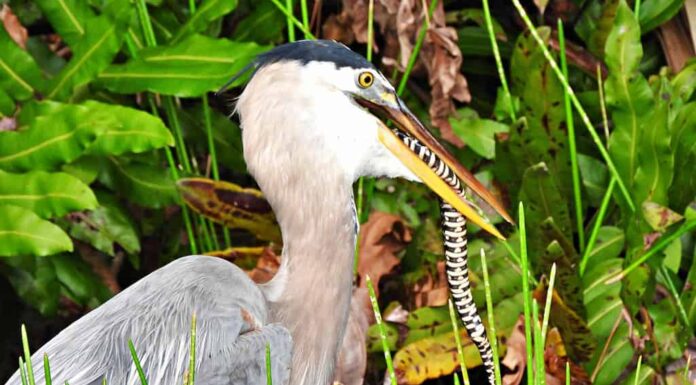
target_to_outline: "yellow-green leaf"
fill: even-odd
[[[0,205],[0,251],[0,257],[11,257],[19,255],[28,255],[44,256],[65,251],[72,251],[73,247],[71,240],[66,233],[54,224],[41,218],[33,212],[25,208],[11,205]]]

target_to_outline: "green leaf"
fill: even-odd
[[[605,164],[601,161],[595,158],[582,154],[578,153],[578,163],[583,185],[587,194],[589,202],[595,207],[599,207],[606,190],[609,176],[608,170]]]
[[[194,35],[175,45],[150,48],[141,51],[139,58],[131,60],[123,65],[113,65],[99,75],[99,84],[113,92],[128,94],[147,91],[183,97],[196,97],[210,91],[216,91],[241,69],[266,48],[252,43],[235,42],[225,39],[215,39],[199,35]]]
[[[686,65],[672,80],[672,87],[674,88],[676,97],[681,98],[683,102],[689,102],[696,88],[696,59],[693,58],[688,61]]]
[[[54,266],[56,276],[58,280],[67,290],[71,298],[78,303],[85,305],[90,305],[90,300],[96,299],[98,305],[111,297],[111,293],[97,277],[90,266],[83,261],[78,255],[60,254],[49,258]]]
[[[87,22],[95,18],[94,14],[86,1],[80,0],[37,0],[36,2],[44,15],[63,40],[73,47],[87,34]]]
[[[193,34],[203,31],[208,27],[210,23],[232,11],[237,7],[238,1],[236,0],[205,0],[197,7],[196,11],[187,21],[176,34],[172,40],[174,44]]]
[[[683,256],[692,262],[691,263],[686,279],[686,283],[683,288],[680,298],[685,309],[688,319],[693,330],[696,330],[696,258],[693,258],[693,254],[689,259],[689,255]]]
[[[43,80],[40,69],[32,57],[15,43],[6,31],[4,27],[0,27],[0,87],[15,100],[25,100],[33,97],[36,92],[42,89]]]
[[[6,204],[24,207],[32,211],[41,217],[46,218],[58,217],[70,212],[79,210],[92,209],[97,206],[96,198],[88,186],[73,176],[63,173],[50,173],[42,171],[35,171],[24,174],[18,174],[8,173],[0,170],[0,204]]]
[[[592,263],[600,263],[600,261],[616,258],[620,255],[624,247],[625,241],[624,231],[618,227],[608,226],[602,226],[599,230],[596,243],[594,247],[589,254],[589,259],[594,261]]]
[[[671,207],[677,211],[680,212],[690,203],[696,198],[696,180],[693,173],[693,165],[696,164],[696,101],[685,105],[678,111],[674,120],[671,126],[671,142],[674,149],[674,179],[671,187],[669,191],[669,199]]]
[[[10,205],[0,205],[0,210],[3,214],[0,218],[0,257],[10,257],[27,254],[31,255],[42,256],[53,254],[65,251],[72,251],[73,247],[71,240],[58,226],[41,218],[30,210],[21,207]]]
[[[46,104],[42,103],[44,110],[38,116],[32,113],[31,108],[23,110],[19,118],[20,122],[28,120],[32,123],[28,127],[15,131],[0,132],[0,169],[12,171],[47,170],[54,169],[63,164],[71,162],[81,156],[84,152],[97,138],[97,133],[92,125],[93,121],[89,120],[84,107],[73,105],[62,105],[55,103]]]
[[[42,314],[46,316],[54,316],[57,310],[61,292],[59,283],[56,277],[55,269],[49,258],[36,258],[29,256],[22,256],[14,258],[6,259],[3,261],[9,267],[5,275],[14,288],[18,295],[25,301],[34,307]]]
[[[639,166],[639,153],[641,149],[640,145],[642,141],[641,134],[649,129],[644,128],[646,117],[653,110],[653,102],[652,93],[646,79],[637,73],[642,53],[640,38],[640,28],[632,13],[626,4],[622,0],[618,6],[614,26],[607,40],[606,47],[606,62],[609,69],[609,76],[605,84],[607,106],[611,113],[614,129],[608,142],[609,152],[623,181],[630,190],[634,188],[636,172]],[[634,199],[639,205],[641,201]]]
[[[491,120],[479,118],[477,113],[472,109],[466,108],[458,111],[459,115],[459,119],[449,119],[455,134],[468,146],[475,152],[487,159],[491,159],[495,158],[495,134],[499,133],[508,132],[509,128],[507,125]]]
[[[641,2],[640,9],[639,18],[641,29],[643,34],[647,33],[669,20],[677,14],[684,4],[684,0],[645,0]]]
[[[576,29],[585,42],[590,52],[600,57],[605,56],[605,45],[608,36],[612,28],[620,0],[610,0],[608,1],[593,1],[582,15],[582,17]]]
[[[75,88],[91,81],[110,64],[115,56],[119,51],[130,20],[132,7],[125,5],[113,18],[109,15],[102,15],[86,22],[86,37],[82,39],[74,46],[72,58],[56,77],[51,80],[47,97],[53,99],[65,99],[69,97]]]
[[[253,8],[253,11],[238,23],[231,37],[231,40],[255,42],[260,44],[277,43],[283,39],[283,32],[286,26],[286,16],[270,1],[256,1],[248,4]]]
[[[113,196],[103,193],[99,193],[99,207],[93,210],[62,222],[62,227],[66,229],[73,238],[89,243],[95,248],[111,256],[115,256],[114,244],[118,244],[129,254],[137,254],[140,250],[140,243],[134,225],[130,219],[128,213],[121,207]]]
[[[98,155],[119,155],[127,152],[139,153],[155,149],[174,145],[174,140],[169,130],[159,118],[145,112],[131,108],[92,101],[81,104],[87,108],[90,118],[100,122],[104,126],[96,140],[89,148],[88,153]]]
[[[670,226],[677,222],[681,221],[684,217],[666,207],[654,202],[646,201],[641,205],[643,216],[652,229],[659,232],[663,232]]]
[[[7,116],[12,116],[15,111],[15,104],[11,97],[0,87],[0,117]]]
[[[157,208],[177,203],[178,197],[175,185],[172,179],[169,170],[160,166],[157,167],[145,164],[133,162],[128,163],[124,160],[113,157],[109,157],[107,166],[99,176],[99,180],[105,185],[124,196],[133,202],[146,207]]]

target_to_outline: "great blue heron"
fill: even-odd
[[[341,44],[329,41],[303,41],[275,47],[252,62],[254,73],[235,106],[241,121],[245,161],[273,209],[282,231],[283,249],[280,271],[268,284],[257,286],[239,268],[223,260],[201,256],[183,257],[148,275],[68,327],[35,353],[32,359],[38,384],[44,384],[42,362],[44,353],[50,358],[54,383],[75,385],[100,384],[103,379],[116,385],[140,383],[126,341],[132,339],[151,385],[182,384],[189,358],[189,329],[192,313],[197,315],[196,380],[200,385],[265,384],[265,346],[271,345],[272,375],[276,384],[306,385],[328,385],[332,380],[337,354],[345,330],[351,298],[353,254],[358,225],[351,186],[359,176],[401,177],[426,183],[450,207],[449,216],[463,214],[479,226],[501,238],[500,233],[474,211],[460,195],[459,179],[506,217],[503,207],[441,146],[405,106],[385,77],[371,63]],[[443,221],[454,229],[446,236],[453,259],[447,260],[458,269],[450,282],[460,295],[458,306],[469,331],[477,334],[480,349],[486,340],[478,315],[466,313],[473,307],[466,277],[466,265],[456,264],[462,253],[463,222]],[[376,115],[393,121],[398,129],[390,129]],[[17,372],[6,384],[17,385],[21,382]]]

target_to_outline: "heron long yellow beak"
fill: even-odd
[[[448,166],[461,181],[493,208],[508,222],[513,223],[512,219],[503,206],[488,190],[442,146],[396,95],[386,94],[381,102],[371,101],[361,101],[362,105],[372,110],[377,110],[393,121],[401,132],[416,140],[422,145],[426,147],[438,158]],[[485,219],[453,188],[434,171],[416,154],[389,128],[381,122],[378,132],[378,137],[381,143],[386,147],[408,168],[441,198],[474,223],[486,231],[501,239],[506,239],[491,223]]]

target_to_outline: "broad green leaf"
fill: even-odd
[[[696,330],[696,258],[694,258],[693,251],[691,256],[685,254],[684,258],[691,261],[686,279],[686,282],[682,290],[680,297],[688,319],[692,327],[692,330]]]
[[[244,188],[231,183],[201,178],[185,178],[178,181],[177,185],[184,200],[191,209],[215,222],[231,228],[243,229],[250,232],[260,239],[273,241],[277,243],[281,242],[280,232],[271,207],[260,191],[250,188]]]
[[[236,0],[205,0],[197,7],[196,11],[187,21],[176,34],[171,41],[176,43],[181,41],[191,35],[203,31],[208,27],[210,23],[232,11],[237,7],[238,1]]]
[[[566,239],[572,239],[570,216],[567,205],[560,193],[559,189],[550,171],[544,163],[540,163],[527,169],[524,173],[522,187],[519,198],[524,203],[527,214],[528,235],[531,263],[535,265],[549,243],[544,240],[542,224],[548,218],[552,218],[559,231]]]
[[[599,261],[617,258],[621,253],[624,247],[625,241],[624,231],[617,227],[607,226],[600,227],[596,242],[588,257],[591,263],[599,263]]]
[[[82,213],[78,216],[62,222],[62,226],[74,238],[88,243],[97,249],[111,256],[115,256],[114,245],[117,244],[129,254],[137,254],[140,250],[140,243],[133,223],[130,219],[128,214],[118,203],[116,199],[107,194],[101,193],[99,197],[99,207],[88,212]]]
[[[78,179],[68,174],[62,173],[50,173],[42,171],[35,171],[24,174],[18,174],[8,173],[0,170],[0,204],[6,204],[24,207],[32,211],[41,217],[46,218],[58,217],[73,211],[92,209],[97,206],[97,200],[90,188]]]
[[[285,22],[286,16],[270,1],[259,1],[248,4],[253,8],[250,14],[243,18],[237,25],[231,37],[235,41],[242,41],[255,42],[261,44],[277,43],[283,40],[283,32],[286,26]]]
[[[97,179],[101,164],[96,156],[82,156],[75,161],[64,165],[60,168],[62,172],[69,174],[79,179],[86,184],[90,184]]]
[[[477,113],[472,109],[459,109],[459,117],[450,119],[451,124],[455,134],[468,146],[475,152],[487,159],[491,159],[495,158],[495,135],[499,133],[508,132],[509,128],[507,125],[491,120],[479,118]]]
[[[36,93],[43,89],[42,85],[43,81],[41,71],[33,58],[16,44],[8,34],[4,27],[0,27],[0,87],[15,100],[25,100],[31,98]]]
[[[592,206],[599,207],[606,190],[609,174],[606,165],[601,161],[595,158],[582,154],[578,153],[578,164],[580,171],[582,183],[587,194],[588,199]]]
[[[674,89],[675,96],[682,99],[683,102],[689,102],[696,88],[696,59],[693,58],[688,61],[686,65],[672,80],[672,85]]]
[[[15,108],[15,104],[11,97],[0,87],[0,118],[4,116],[10,116],[14,114]]]
[[[87,34],[87,22],[95,18],[94,14],[85,0],[37,0],[36,2],[41,9],[43,14],[48,20],[60,37],[72,47],[75,47],[80,40]]]
[[[669,192],[669,196],[670,206],[677,211],[680,212],[690,203],[696,198],[696,178],[694,178],[693,165],[696,164],[696,102],[692,102],[683,106],[678,112],[671,126],[671,140],[675,161],[674,168],[675,172],[673,182]]]
[[[479,27],[486,28],[485,14],[483,10],[478,8],[465,8],[460,10],[446,13],[446,19],[448,24],[459,23],[465,23],[470,21],[478,25]],[[496,39],[503,41],[507,41],[507,37],[505,31],[497,20],[492,17],[491,22]]]
[[[174,145],[174,140],[169,130],[159,118],[145,112],[131,108],[91,101],[81,104],[87,108],[91,119],[99,121],[105,126],[95,141],[89,148],[88,153],[98,155],[119,155],[127,152],[138,153]]]
[[[639,164],[639,152],[641,151],[642,133],[648,130],[644,127],[647,117],[653,109],[653,102],[652,93],[646,80],[637,71],[642,55],[642,49],[640,39],[640,28],[628,6],[621,0],[618,7],[613,29],[607,40],[606,47],[606,62],[609,69],[609,76],[605,84],[607,106],[611,114],[614,128],[608,144],[610,154],[622,179],[630,191],[635,186],[635,177]],[[640,200],[633,199],[640,204]]]
[[[641,2],[639,17],[641,29],[643,34],[647,33],[669,20],[678,13],[684,4],[684,0],[645,0]]]
[[[266,48],[252,43],[235,42],[225,39],[215,39],[199,35],[194,35],[175,45],[149,48],[142,51],[138,59],[134,59],[122,65],[113,65],[99,75],[99,84],[113,92],[122,93],[152,92],[183,97],[191,97],[200,96],[209,91],[216,91],[241,69]]]
[[[177,203],[178,198],[175,185],[171,177],[170,171],[164,167],[132,162],[128,163],[123,159],[109,157],[105,168],[98,178],[102,183],[134,203],[147,207],[158,208]]]
[[[368,328],[366,338],[366,345],[367,352],[372,353],[381,352],[383,351],[383,347],[379,328],[377,324],[373,324]],[[392,351],[396,350],[399,337],[399,332],[397,328],[394,324],[385,321],[384,325],[388,349]]]
[[[453,330],[448,308],[445,306],[443,307],[425,307],[417,309],[409,313],[406,325],[408,328],[408,333],[404,342],[405,345],[429,337],[433,337]]]
[[[59,283],[56,276],[55,270],[50,258],[36,258],[32,256],[21,256],[3,260],[7,267],[5,276],[12,285],[19,297],[35,308],[45,316],[54,316],[57,310],[61,292]]]
[[[72,58],[56,77],[51,80],[47,97],[53,99],[66,99],[72,94],[74,89],[91,81],[112,62],[115,56],[119,51],[130,20],[132,7],[125,6],[112,17],[106,14],[89,20],[85,23],[86,36],[74,46]]]
[[[71,240],[59,227],[52,223],[43,219],[28,209],[11,205],[0,205],[0,245],[0,257],[12,257],[25,254],[39,256],[54,254],[65,251],[72,251],[73,247]]]
[[[86,263],[82,259],[79,255],[71,254],[59,254],[49,258],[54,266],[56,276],[58,280],[67,290],[69,297],[81,304],[89,306],[95,306],[107,300],[111,297],[111,293],[95,274],[91,267]]]
[[[18,121],[30,121],[29,126],[16,131],[0,132],[0,169],[11,171],[50,170],[77,159],[97,139],[97,133],[89,116],[85,114],[86,108],[74,105],[62,105],[55,103],[42,104],[45,108],[46,114],[35,115],[31,112],[31,108],[23,110]]]

